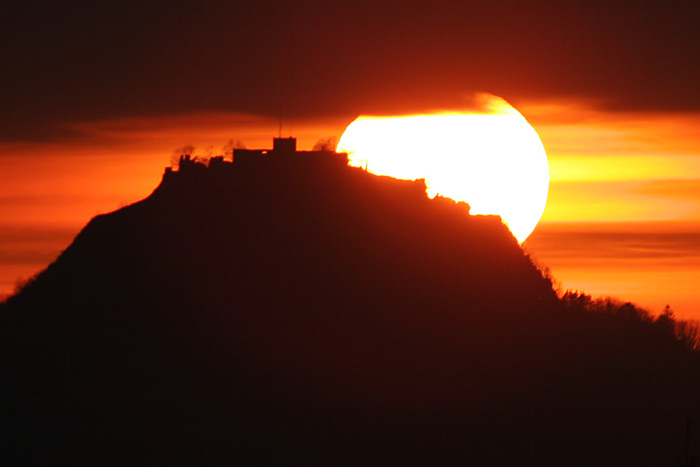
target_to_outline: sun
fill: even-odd
[[[523,242],[531,233],[541,218],[545,208],[549,189],[549,168],[545,149],[536,131],[518,111],[500,97],[483,95],[478,110],[402,116],[360,116],[347,127],[337,146],[337,152],[347,152],[352,166],[362,167],[375,174],[405,179],[425,179],[429,197],[439,195],[469,203],[472,214],[499,214],[519,242]]]

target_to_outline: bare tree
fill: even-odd
[[[224,157],[233,160],[233,156],[235,149],[245,149],[246,147],[242,141],[238,140],[229,139],[227,143],[223,146],[222,151]]]
[[[318,140],[313,147],[313,151],[324,151],[335,152],[337,145],[337,139],[334,137],[327,138]]]
[[[676,323],[675,330],[677,338],[685,348],[692,350],[700,350],[700,327],[698,321],[680,321]]]

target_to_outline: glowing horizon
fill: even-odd
[[[587,101],[518,101],[518,109],[536,129],[547,150],[550,184],[545,213],[525,245],[532,257],[549,267],[563,289],[576,288],[590,293],[615,296],[660,310],[668,303],[687,318],[700,319],[700,294],[696,289],[698,257],[696,249],[677,250],[658,243],[656,233],[661,233],[677,247],[700,231],[700,141],[696,138],[700,113],[674,113],[614,112]],[[268,147],[279,126],[276,116],[261,120],[260,116],[231,113],[197,114],[75,122],[69,128],[76,138],[42,142],[0,142],[3,165],[0,182],[4,189],[0,196],[0,299],[14,290],[15,284],[48,266],[92,217],[146,197],[157,185],[174,149],[187,144],[201,149],[222,147],[228,139],[242,140],[248,147]],[[653,232],[632,245],[635,252],[654,254],[653,265],[645,255],[619,259],[614,253],[620,243],[591,241],[588,236],[571,235],[561,230],[608,231],[616,226],[610,222],[627,222],[635,233]],[[340,136],[354,116],[339,116],[333,120],[326,117],[295,122],[294,131],[299,149],[311,149],[318,140]]]
[[[534,229],[544,213],[549,187],[549,169],[546,152],[537,132],[518,111],[504,100],[495,96],[485,96],[481,108],[475,111],[453,111],[430,114],[397,116],[360,116],[347,127],[338,144],[337,151],[349,153],[350,165],[365,168],[371,173],[405,179],[425,179],[429,197],[439,195],[469,203],[472,214],[495,214],[500,216],[520,243],[524,241]]]

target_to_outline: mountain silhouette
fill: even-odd
[[[167,170],[159,187],[145,200],[91,220],[59,258],[0,308],[3,369],[2,393],[5,457],[15,462],[138,464],[438,464],[448,462],[481,465],[690,465],[700,434],[692,432],[700,404],[700,359],[670,331],[632,306],[611,308],[614,312],[591,312],[578,295],[560,300],[548,279],[535,267],[497,216],[470,216],[467,204],[426,196],[424,182],[379,177],[346,165],[347,159],[329,151],[297,152],[293,150],[239,151],[233,164],[212,158],[208,166],[183,157],[178,171]]]

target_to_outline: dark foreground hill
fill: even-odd
[[[468,216],[466,206],[442,199],[428,200],[422,183],[378,177],[345,166],[330,155],[308,154],[204,167],[189,165],[178,173],[166,173],[162,184],[146,200],[92,220],[63,254],[20,293],[0,308],[3,369],[2,404],[4,458],[17,462],[95,462],[120,465],[212,463],[362,465],[458,463],[468,465],[681,465],[697,448],[700,429],[691,430],[700,405],[700,369],[697,356],[656,323],[567,309],[497,217]]]

